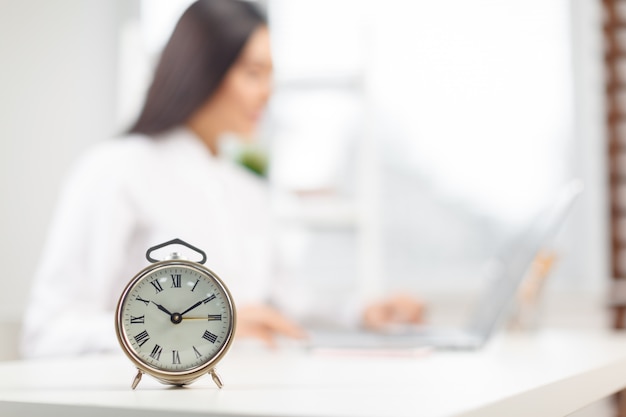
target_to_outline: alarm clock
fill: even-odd
[[[191,383],[203,375],[209,374],[220,389],[224,385],[214,366],[224,357],[231,345],[236,325],[236,312],[232,297],[227,287],[217,274],[204,266],[206,255],[203,251],[179,239],[174,239],[150,248],[146,251],[146,257],[151,264],[136,274],[125,287],[119,299],[115,316],[115,325],[118,340],[122,349],[138,370],[131,386],[134,390],[145,372],[163,383],[180,386]],[[153,258],[151,254],[157,250],[172,245],[182,245],[202,256],[197,262],[184,259],[179,253],[173,252],[165,259],[160,261]]]

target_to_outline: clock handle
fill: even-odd
[[[154,251],[170,245],[177,244],[184,246],[202,255],[202,259],[196,263],[203,264],[206,262],[207,258],[205,252],[199,249],[180,239],[177,238],[166,242],[152,247],[148,249],[146,253],[146,257],[148,261],[154,263],[159,262],[159,260],[152,258],[151,253]]]

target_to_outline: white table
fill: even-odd
[[[241,345],[234,347],[217,369],[226,383],[223,390],[217,390],[208,376],[186,388],[165,387],[146,375],[135,392],[129,389],[135,370],[124,355],[86,357],[74,359],[0,363],[0,416],[89,416],[141,417],[180,416],[420,416],[426,417],[469,416],[564,416],[626,386],[626,336],[605,333],[571,333],[555,331],[544,331],[536,334],[510,334],[499,337],[479,352],[422,353],[411,356],[313,354],[300,349],[282,349],[273,352]]]

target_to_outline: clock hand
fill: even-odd
[[[214,321],[221,321],[222,319],[222,314],[209,314],[203,317],[182,317],[182,320],[193,320]]]
[[[171,316],[172,316],[172,313],[167,310],[166,308],[161,305],[154,302],[154,301],[150,301],[158,307],[158,309]]]
[[[200,301],[199,301],[195,304],[187,309],[181,313],[179,314],[182,316],[188,312],[194,309],[202,304],[203,300],[202,300]]]

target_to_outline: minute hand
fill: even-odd
[[[199,301],[195,304],[187,309],[181,313],[179,314],[182,316],[188,312],[192,310],[201,305],[203,301],[201,301],[203,300]]]

